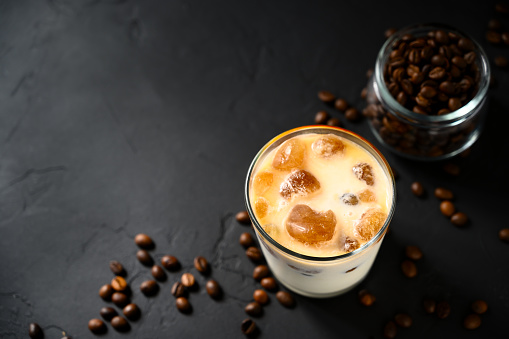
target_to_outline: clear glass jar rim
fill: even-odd
[[[326,262],[342,260],[360,254],[378,242],[386,232],[394,213],[396,202],[396,192],[395,179],[391,168],[387,161],[380,151],[376,148],[368,141],[357,134],[345,129],[337,127],[320,125],[311,125],[296,128],[282,133],[272,139],[261,148],[254,158],[249,167],[245,183],[245,202],[248,213],[255,228],[263,237],[279,250],[287,254],[297,258],[309,261],[315,261]],[[281,245],[276,241],[265,231],[256,218],[251,207],[249,192],[250,180],[256,165],[261,157],[269,147],[285,137],[290,136],[302,131],[311,131],[314,130],[325,130],[339,132],[341,134],[350,136],[349,140],[356,139],[355,142],[362,147],[367,148],[380,164],[388,175],[392,191],[391,206],[387,217],[384,224],[376,235],[363,245],[354,251],[336,256],[328,257],[318,257],[301,254]]]
[[[416,122],[435,123],[451,123],[461,119],[465,119],[471,114],[475,113],[475,108],[482,103],[487,93],[489,86],[491,73],[488,58],[485,52],[475,39],[454,27],[443,24],[435,23],[427,23],[408,26],[399,30],[386,40],[379,52],[376,60],[374,76],[379,90],[381,91],[379,100],[396,110],[395,111],[400,115]],[[389,91],[385,82],[383,73],[385,58],[388,54],[387,52],[395,42],[404,35],[409,33],[422,32],[439,29],[457,34],[470,40],[475,46],[474,51],[478,54],[480,61],[480,79],[479,88],[476,94],[468,103],[452,113],[443,115],[425,115],[414,112],[402,106],[392,95]]]

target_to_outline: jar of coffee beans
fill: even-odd
[[[374,70],[367,87],[367,107],[362,111],[369,120],[373,132],[380,142],[396,153],[406,157],[418,160],[439,160],[454,156],[471,146],[479,137],[487,110],[487,95],[490,79],[490,66],[485,52],[472,38],[449,26],[421,24],[405,28],[392,35],[385,43],[378,54]]]

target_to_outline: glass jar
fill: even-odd
[[[370,123],[371,130],[380,142],[390,150],[402,156],[417,160],[440,160],[454,156],[471,146],[479,137],[487,110],[488,103],[487,94],[490,81],[490,68],[487,56],[479,44],[465,34],[453,28],[442,25],[421,24],[408,27],[397,32],[386,41],[378,54],[374,71],[367,85],[367,107],[363,110]],[[432,73],[439,63],[440,57],[433,59],[434,54],[445,54],[448,58],[441,68],[447,72],[441,79],[439,73]],[[454,101],[451,106],[451,98],[457,101],[461,99],[463,104],[461,108],[433,112],[431,108],[445,105],[454,108]],[[475,73],[475,77],[455,74],[459,69],[456,64],[460,65],[465,72]],[[463,86],[466,82],[473,86],[468,88],[468,98]],[[411,37],[418,39],[419,43],[407,43]],[[428,92],[423,92],[424,85],[434,87],[434,91],[427,88]],[[400,58],[395,59],[396,49],[401,49]],[[427,49],[428,56],[422,51],[426,45],[434,45]],[[449,88],[441,83],[446,81],[454,84]],[[434,35],[437,30],[441,30],[440,37]],[[459,64],[461,60],[467,60],[468,64]],[[410,94],[419,92],[419,98]],[[416,71],[422,74],[411,77]],[[453,56],[460,56],[452,62]],[[404,68],[398,74],[397,68]],[[446,95],[441,89],[448,90]],[[434,94],[432,98],[427,98],[430,94]],[[429,106],[420,106],[423,102]],[[429,55],[431,48],[433,55]]]

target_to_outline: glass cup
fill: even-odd
[[[325,298],[340,295],[352,289],[366,277],[375,259],[394,212],[396,191],[393,173],[389,165],[383,156],[376,148],[363,138],[347,130],[335,127],[323,126],[304,126],[282,133],[267,143],[256,155],[249,168],[245,185],[245,202],[259,243],[268,265],[276,278],[291,291],[305,296],[317,298]],[[301,254],[283,246],[272,238],[263,228],[257,219],[253,210],[250,199],[250,185],[252,177],[256,172],[258,166],[267,154],[287,140],[295,136],[309,133],[322,134],[333,134],[346,139],[358,145],[374,157],[381,167],[389,183],[388,187],[390,195],[389,199],[390,205],[387,218],[378,233],[370,240],[356,250],[345,254],[329,257],[315,257]]]

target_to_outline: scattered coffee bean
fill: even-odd
[[[245,211],[241,211],[236,214],[236,219],[239,223],[246,224],[251,224],[251,221],[248,212],[244,210]]]
[[[253,237],[252,237],[250,233],[245,232],[241,234],[239,241],[242,246],[247,248],[248,247],[252,246],[254,243]]]
[[[273,291],[277,289],[277,284],[276,280],[272,277],[265,277],[260,282],[263,288],[269,291]]]
[[[446,163],[443,168],[446,173],[452,176],[458,176],[460,173],[460,167],[456,164],[452,163],[448,162],[450,163]]]
[[[395,338],[397,334],[397,329],[396,324],[392,321],[388,321],[384,327],[384,333],[383,331],[384,338],[391,339]]]
[[[201,273],[207,273],[209,270],[209,265],[207,261],[204,257],[200,256],[197,256],[194,260],[194,267]]]
[[[102,286],[99,291],[99,295],[102,299],[106,301],[110,301],[113,293],[114,293],[114,291],[113,287],[109,284],[106,284]]]
[[[395,28],[389,28],[385,30],[384,34],[385,38],[389,38],[390,37],[395,33],[397,32],[397,29]]]
[[[121,263],[117,261],[113,260],[114,261],[110,261],[109,265],[110,269],[115,275],[120,276],[124,276],[126,272],[125,271]]]
[[[116,292],[112,295],[111,299],[114,304],[118,307],[122,308],[126,306],[129,302],[129,297],[125,294],[120,292]]]
[[[398,326],[405,328],[409,328],[412,324],[412,319],[408,314],[400,313],[395,315],[395,321]]]
[[[222,290],[219,284],[214,280],[208,280],[206,284],[206,290],[210,297],[211,297],[214,299],[218,299],[220,298],[222,294]]]
[[[177,258],[173,256],[169,255],[166,255],[161,258],[161,263],[163,267],[170,271],[175,271],[179,269],[180,268],[180,264]]]
[[[181,277],[181,282],[184,286],[189,288],[194,286],[195,282],[195,280],[194,276],[190,273],[184,273]]]
[[[499,231],[499,239],[505,242],[509,242],[509,228],[504,228]]]
[[[172,295],[177,298],[179,297],[183,297],[186,295],[186,291],[185,287],[182,283],[177,281],[177,282],[174,283],[171,290]]]
[[[258,281],[266,277],[270,274],[270,272],[269,268],[265,265],[259,265],[255,267],[253,271],[253,278]]]
[[[345,112],[345,118],[350,121],[356,121],[359,117],[359,113],[357,109],[355,108],[348,108]]]
[[[146,296],[151,296],[155,295],[158,291],[159,290],[159,286],[155,280],[149,280],[142,282],[140,285],[140,289],[142,293]]]
[[[367,97],[367,87],[365,87],[361,90],[361,94],[360,95],[362,99],[366,99]]]
[[[439,187],[435,189],[434,193],[435,197],[441,200],[452,200],[454,197],[452,191],[441,187]]]
[[[481,318],[476,314],[471,314],[466,317],[465,318],[463,324],[466,329],[471,330],[477,329],[481,324]]]
[[[129,330],[130,328],[130,326],[126,319],[120,316],[116,316],[111,320],[111,324],[114,329],[120,332],[125,332]]]
[[[328,103],[329,103],[335,100],[335,96],[332,93],[328,91],[323,90],[318,92],[318,98],[322,101]]]
[[[403,273],[406,277],[411,278],[415,277],[417,274],[417,268],[414,262],[413,262],[409,260],[404,260],[401,265],[401,268]]]
[[[443,319],[447,318],[450,314],[451,310],[449,303],[445,302],[447,301],[441,301],[443,302],[439,302],[436,306],[436,311],[438,318]]]
[[[410,246],[406,246],[405,251],[406,256],[410,259],[413,260],[419,260],[421,259],[423,255],[421,250],[416,246],[412,245],[408,245]]]
[[[348,102],[344,99],[343,98],[339,98],[335,100],[334,107],[338,110],[343,112],[346,111],[349,106]]]
[[[269,301],[269,297],[267,293],[263,290],[262,289],[258,289],[254,291],[253,295],[253,299],[262,305],[266,305]]]
[[[330,126],[337,127],[341,127],[341,121],[339,119],[335,118],[331,118],[327,121],[327,125]]]
[[[123,313],[129,320],[134,321],[138,320],[139,319],[141,315],[141,311],[139,307],[135,304],[134,303],[130,303],[123,308]]]
[[[376,297],[372,294],[370,293],[366,290],[360,290],[358,294],[361,304],[365,306],[370,306],[376,301]]]
[[[254,301],[255,302],[251,302],[245,306],[245,312],[249,315],[254,317],[258,317],[262,315],[263,311],[262,307],[258,302]]]
[[[509,6],[505,3],[500,2],[495,5],[495,8],[496,12],[503,14],[508,14],[509,12]]]
[[[100,313],[101,317],[107,321],[111,321],[112,318],[118,315],[117,311],[114,308],[110,307],[102,307],[100,311]]]
[[[44,338],[44,334],[42,328],[36,323],[30,323],[29,326],[29,334],[30,338],[35,339],[40,339]]]
[[[139,262],[146,266],[151,266],[155,263],[154,262],[152,258],[148,252],[146,250],[142,249],[143,250],[139,250],[136,255]]]
[[[481,300],[477,300],[472,303],[471,307],[474,312],[478,314],[483,314],[487,311],[488,307],[487,303],[485,301]]]
[[[176,306],[179,311],[183,313],[190,313],[192,309],[191,305],[186,297],[178,297],[176,300]]]
[[[457,212],[452,215],[450,221],[455,225],[460,227],[466,225],[468,222],[468,218],[466,214],[462,212]]]
[[[88,322],[88,326],[89,330],[95,334],[102,334],[106,332],[107,330],[107,328],[103,321],[99,319],[92,319]]]
[[[246,319],[242,321],[241,326],[241,331],[246,335],[251,335],[255,333],[257,326],[256,328],[256,323],[251,319]]]
[[[487,31],[485,35],[486,39],[489,43],[497,45],[498,44],[500,44],[501,40],[501,34],[495,31],[490,30],[488,31]]]
[[[253,246],[247,248],[246,253],[247,257],[253,261],[256,262],[258,262],[262,260],[263,256],[260,250],[257,248]]]
[[[370,76],[372,76],[374,71],[372,70],[374,69],[368,69],[366,72],[366,76],[368,79],[372,77]]]
[[[411,185],[411,190],[414,195],[418,197],[422,197],[424,193],[424,189],[422,184],[419,182],[413,182]]]
[[[285,291],[279,291],[276,293],[276,297],[279,302],[284,306],[288,308],[292,308],[295,306],[295,302],[294,299],[290,293]]]
[[[329,118],[329,114],[327,112],[323,111],[319,111],[315,116],[315,118],[314,120],[316,124],[325,124]]]
[[[145,249],[150,249],[154,248],[154,243],[152,239],[147,235],[142,233],[135,235],[135,242],[140,248]]]
[[[167,276],[165,272],[162,267],[161,267],[157,265],[153,265],[151,269],[151,273],[154,278],[159,281],[165,281],[167,278]]]
[[[500,31],[502,29],[502,25],[500,21],[497,19],[491,19],[488,23],[488,29],[491,30],[496,31]]]
[[[429,314],[430,314],[434,313],[436,308],[436,304],[435,300],[431,299],[424,299],[423,302],[423,307],[425,312]]]
[[[117,291],[119,291],[121,292],[126,290],[128,286],[126,281],[123,277],[119,276],[116,276],[116,277],[112,279],[111,284],[112,288]]]
[[[496,56],[494,60],[495,65],[500,68],[506,68],[508,66],[509,62],[507,58],[503,56]]]

